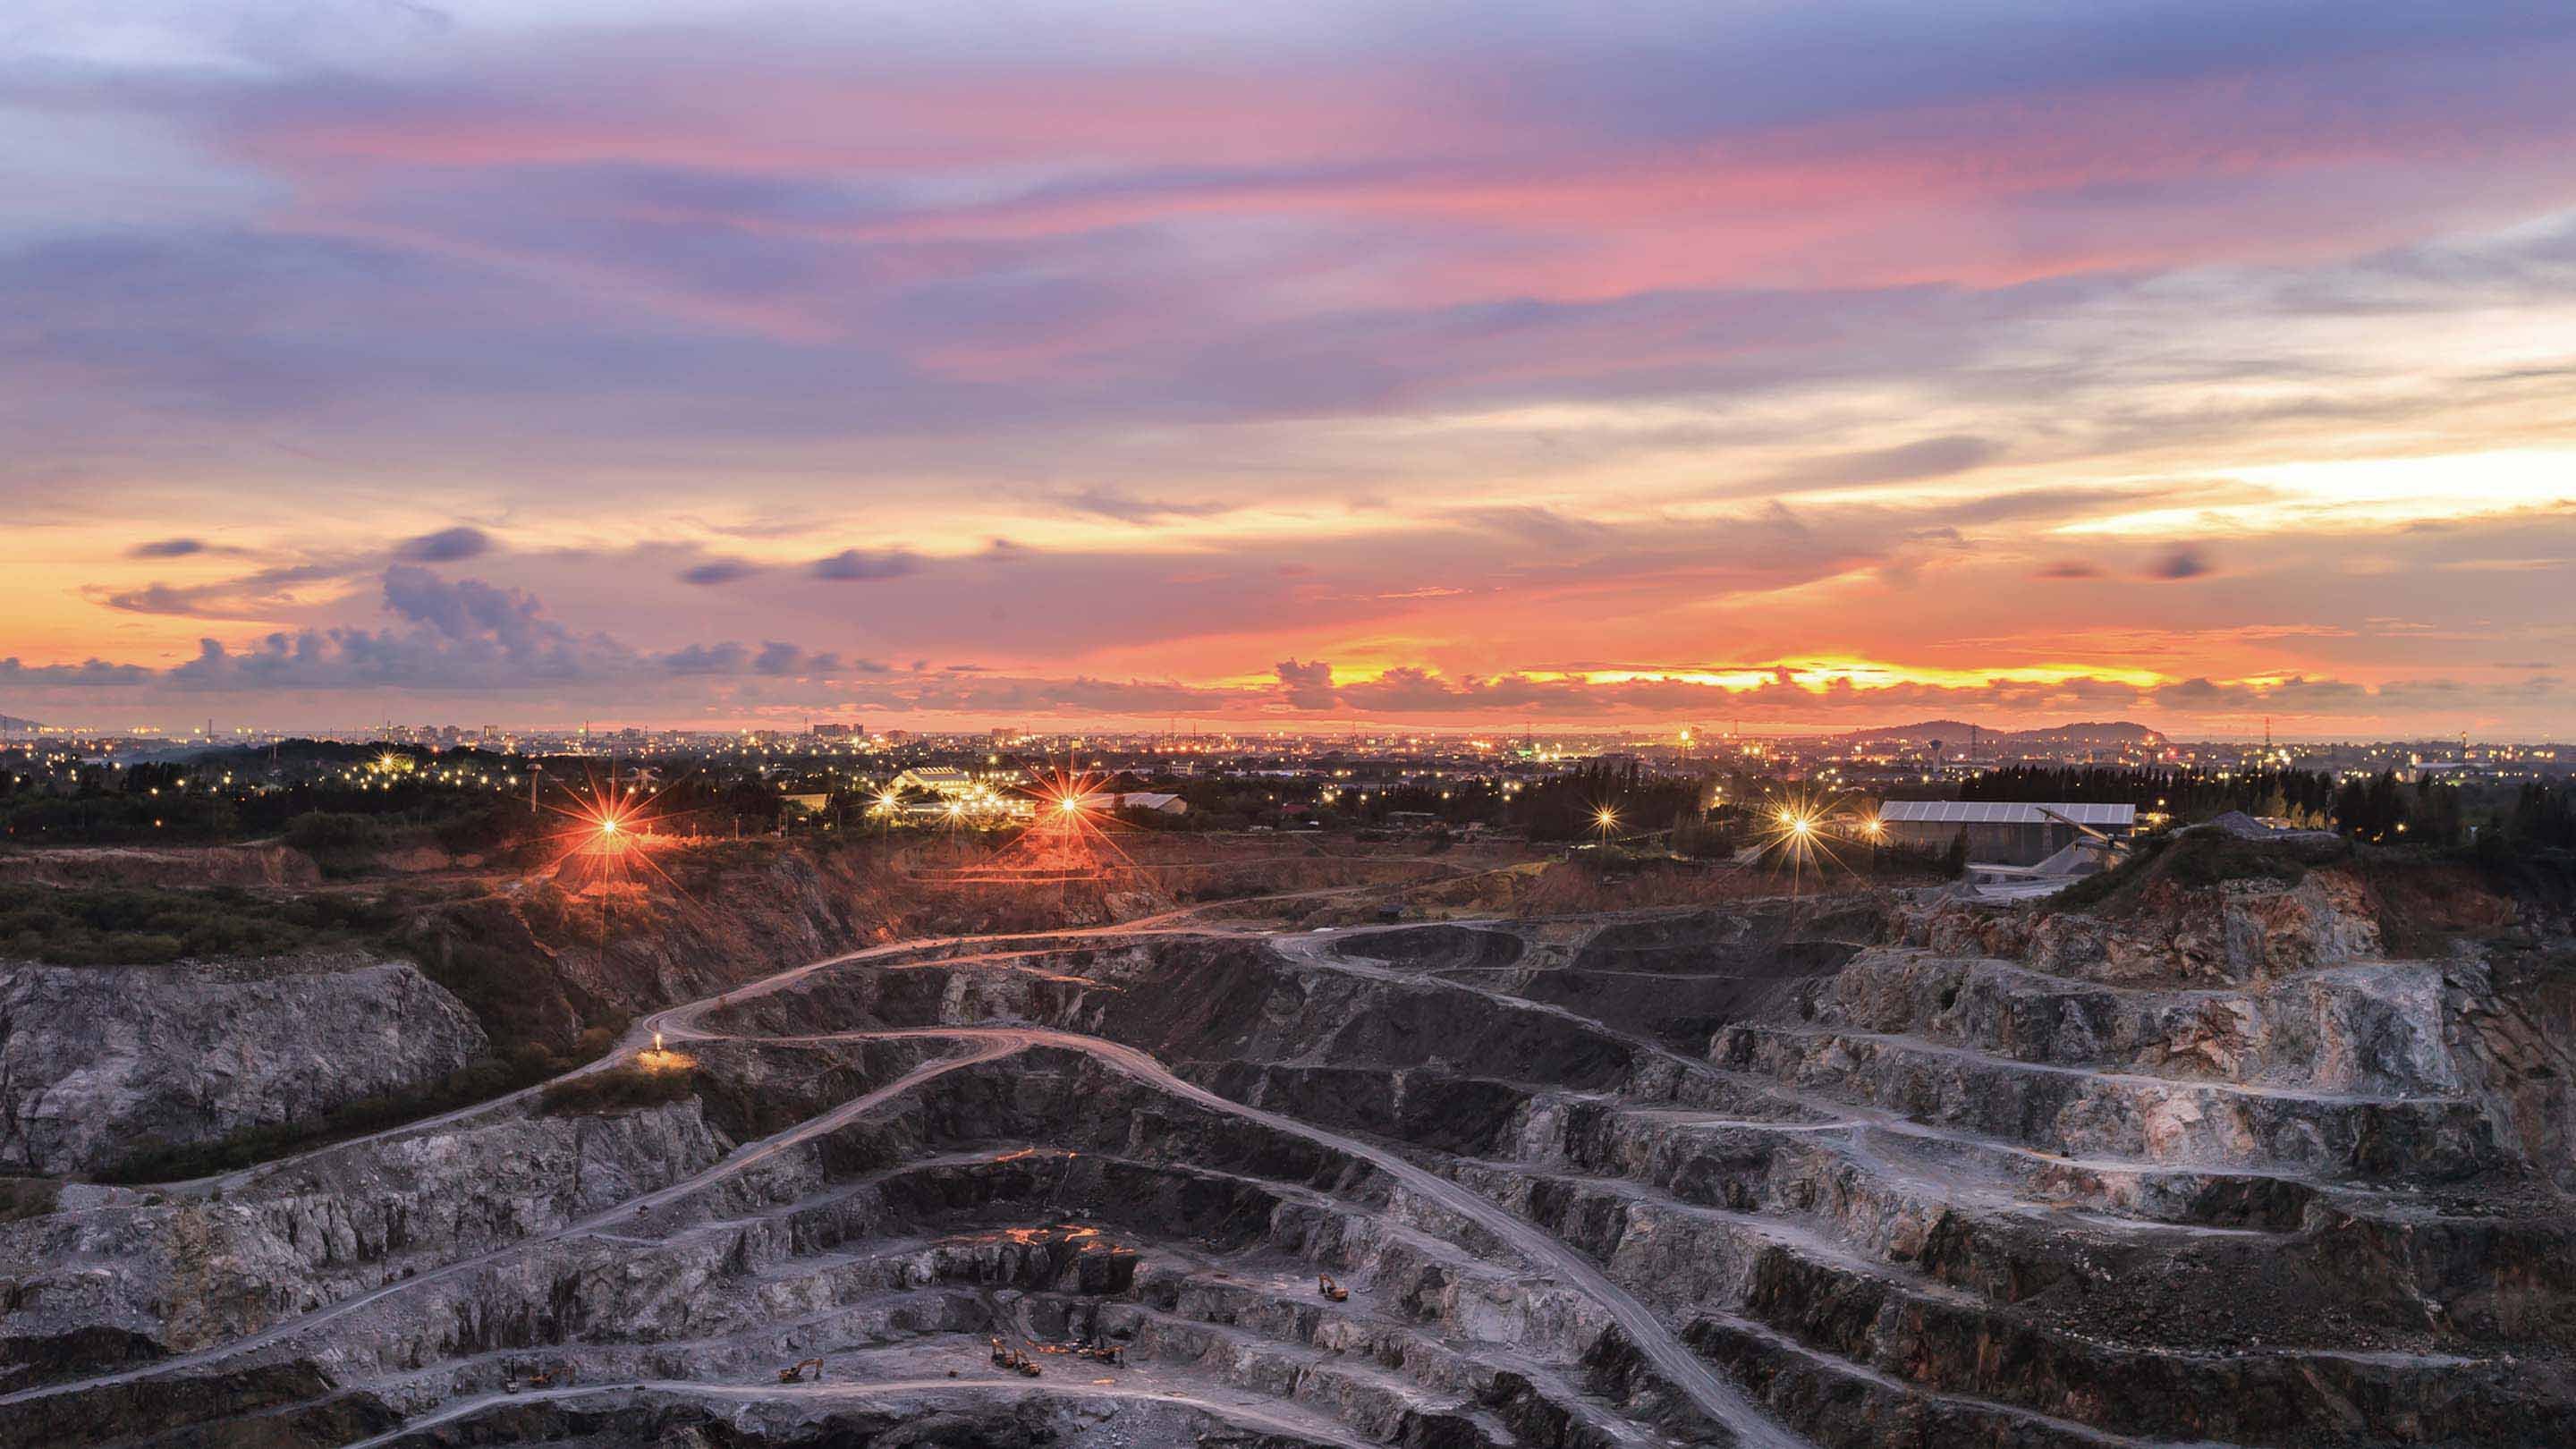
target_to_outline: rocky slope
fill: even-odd
[[[206,1142],[246,1128],[310,1120],[356,1098],[415,1087],[444,1077],[484,1051],[486,1037],[470,1012],[408,962],[342,956],[252,963],[188,963],[141,967],[72,967],[0,962],[0,1168],[53,1175],[92,1171],[146,1143]]]
[[[1271,932],[1185,922],[895,944],[750,982],[727,966],[720,992],[638,1024],[669,1039],[632,1091],[524,1096],[181,1191],[67,1188],[60,1212],[0,1227],[0,1442],[55,1445],[820,1444],[1385,1444],[1440,1449],[2249,1445],[2294,1449],[2538,1445],[2576,1440],[2576,1251],[2554,1033],[2565,1005],[2544,946],[2461,942],[2430,956],[2395,954],[2385,883],[2330,868],[2156,891],[2102,913],[1840,900],[1548,921]]]
[[[100,885],[198,887],[221,885],[253,887],[308,887],[320,884],[321,875],[314,861],[304,853],[275,842],[173,848],[140,846],[70,847],[0,853],[0,880],[70,886]]]

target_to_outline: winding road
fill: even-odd
[[[645,1380],[482,1395],[461,1399],[345,1449],[375,1449],[500,1405],[550,1401],[561,1402],[623,1393],[658,1392],[680,1397],[758,1402],[809,1401],[827,1404],[881,1399],[906,1394],[945,1394],[961,1392],[1020,1399],[1065,1398],[1151,1402],[1194,1409],[1222,1419],[1293,1436],[1296,1440],[1332,1442],[1353,1449],[1369,1449],[1365,1441],[1252,1407],[1149,1387],[1130,1385],[1061,1384],[1033,1385],[1022,1379],[942,1379],[887,1380],[841,1384],[737,1385],[675,1380]]]
[[[1588,1257],[1499,1205],[1382,1147],[1218,1095],[1178,1077],[1148,1053],[1102,1038],[1034,1026],[946,1026],[773,1037],[737,1037],[702,1027],[708,1012],[787,989],[821,972],[914,955],[933,965],[968,954],[1019,945],[1037,951],[1055,943],[1179,935],[1240,935],[1264,939],[1311,963],[1322,954],[1302,934],[1170,925],[1196,912],[1186,908],[1122,925],[1011,934],[919,938],[829,957],[647,1016],[611,1054],[554,1080],[568,1080],[631,1060],[660,1033],[669,1041],[851,1042],[901,1038],[953,1039],[962,1049],[916,1067],[899,1079],[767,1138],[746,1144],[695,1174],[587,1217],[329,1304],[228,1342],[123,1371],[0,1395],[0,1405],[162,1379],[296,1342],[388,1298],[477,1271],[544,1245],[632,1221],[638,1211],[685,1198],[841,1126],[943,1074],[1040,1046],[1079,1052],[1160,1093],[1298,1137],[1370,1164],[1413,1195],[1481,1226],[1531,1265],[1594,1301],[1657,1372],[1746,1449],[1807,1449],[1807,1443],[1771,1420],[1684,1344],[1652,1309],[1607,1277]],[[514,1399],[581,1397],[620,1387],[736,1397],[822,1397],[978,1387],[974,1381],[936,1381],[797,1387],[648,1382],[521,1394]],[[181,1188],[202,1190],[241,1185],[310,1161],[509,1108],[541,1087]],[[465,1416],[493,1400],[470,1397],[355,1449]],[[1160,1396],[1238,1419],[1265,1422],[1311,1437],[1313,1427],[1272,1420],[1244,1407]],[[1116,1398],[1130,1392],[1073,1384],[1044,1392]],[[1015,1381],[990,1387],[1032,1391]]]

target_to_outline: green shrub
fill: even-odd
[[[694,1090],[695,1072],[685,1069],[653,1070],[630,1064],[579,1076],[547,1086],[541,1094],[538,1111],[542,1114],[588,1115],[627,1111],[663,1105],[690,1096]]]
[[[2183,833],[2164,857],[2164,870],[2169,877],[2185,887],[2209,887],[2231,880],[2266,879],[2293,885],[2304,877],[2307,868],[2282,848],[2239,838],[2216,829],[2195,829]]]
[[[489,806],[442,821],[432,831],[440,846],[454,854],[476,853],[490,855],[510,850],[545,832],[544,822],[530,814],[523,802]]]
[[[2058,909],[2084,909],[2110,905],[2115,914],[2155,881],[2164,880],[2185,888],[2209,888],[2231,880],[2264,879],[2292,885],[2304,878],[2307,867],[2296,855],[2297,847],[2279,842],[2244,839],[2213,828],[2200,827],[2169,835],[2149,836],[2136,844],[2128,858],[2111,870],[2084,877],[2051,898]]]
[[[310,812],[295,817],[287,823],[282,834],[289,845],[317,856],[368,851],[380,846],[385,838],[381,823],[366,815],[351,813]]]
[[[64,965],[157,964],[184,957],[285,955],[319,947],[380,942],[391,916],[380,904],[339,894],[273,898],[230,886],[196,890],[153,888],[62,889],[36,885],[0,885],[0,938],[12,956]]]
[[[44,1178],[0,1177],[0,1224],[43,1216],[54,1211],[58,1202],[61,1186],[60,1180]]]

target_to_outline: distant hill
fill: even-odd
[[[1857,730],[1834,736],[1834,740],[1861,743],[1887,741],[1922,742],[1933,739],[1965,741],[1975,727],[1967,722],[1955,720],[1932,720],[1903,725]]]
[[[2097,745],[2162,745],[2166,738],[2159,732],[2133,722],[2116,721],[2112,722],[2075,722],[2051,728],[2014,733],[2004,737],[2016,743],[2051,743]]]
[[[0,714],[0,734],[14,734],[31,733],[41,728],[40,722],[29,719]]]
[[[1981,746],[2020,745],[2103,747],[2162,744],[2165,738],[2161,733],[2131,721],[2077,722],[2026,731],[1982,729],[1964,721],[1944,719],[1853,731],[1831,737],[1843,744],[1904,743],[1923,744],[1938,738],[1946,748],[1965,748],[1973,734]]]

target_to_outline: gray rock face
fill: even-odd
[[[487,1048],[483,1031],[459,1000],[403,961],[301,962],[286,972],[189,963],[147,967],[72,967],[0,963],[0,1168],[60,1175],[93,1170],[147,1142],[184,1143],[216,1139],[243,1128],[308,1119],[357,1098],[431,1082],[462,1066]]]
[[[641,1023],[626,1053],[666,1026],[690,1076],[677,1098],[528,1093],[193,1185],[67,1187],[55,1211],[0,1225],[0,1443],[63,1445],[394,1443],[812,1447],[816,1444],[1401,1449],[2160,1449],[2515,1449],[2576,1439],[2576,1221],[2564,1197],[2567,1004],[2466,950],[2437,961],[2383,959],[2355,880],[2212,891],[2129,917],[1950,912],[1882,939],[1880,912],[1741,911],[1254,935],[1231,927],[911,942],[782,973]]]

